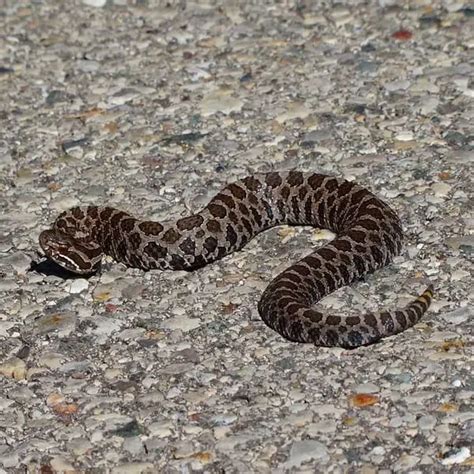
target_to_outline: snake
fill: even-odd
[[[381,339],[402,332],[417,323],[430,305],[433,297],[433,285],[429,285],[426,290],[402,309],[341,315],[318,311],[313,307],[317,302],[340,287],[348,285],[389,264],[401,252],[404,235],[400,219],[392,208],[367,189],[352,181],[322,174],[294,170],[257,173],[229,184],[216,194],[202,210],[182,218],[160,222],[139,219],[126,212],[107,206],[77,206],[60,213],[51,228],[40,232],[39,243],[47,258],[69,271],[81,275],[93,274],[99,270],[104,254],[127,266],[147,270],[195,270],[240,249],[256,235],[270,228],[281,225],[303,225],[332,230],[335,238],[302,258],[276,276],[265,289],[258,304],[258,311],[263,322],[289,341],[350,349],[375,343]]]

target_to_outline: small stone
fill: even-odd
[[[444,135],[444,137],[445,141],[450,145],[458,146],[460,147],[465,146],[468,140],[466,136],[459,132],[455,131],[451,131]]]
[[[154,467],[152,463],[144,462],[127,462],[129,463],[124,463],[117,466],[111,469],[111,474],[138,474],[155,472]]]
[[[461,464],[470,457],[470,449],[467,447],[462,447],[458,448],[454,448],[443,455],[440,462],[444,465]]]
[[[23,360],[16,357],[12,357],[8,359],[1,364],[0,365],[0,374],[17,380],[21,380],[26,378],[26,364]]]
[[[329,140],[333,140],[332,131],[331,129],[320,129],[322,130],[317,130],[309,132],[304,135],[301,140],[301,146],[307,146],[312,145],[316,143],[324,143]]]
[[[69,287],[69,292],[72,294],[78,294],[88,289],[89,285],[89,284],[87,280],[82,278],[79,278],[72,281]]]
[[[418,424],[421,430],[432,430],[436,425],[436,421],[437,423],[436,417],[435,417],[431,415],[424,415],[418,420]]]
[[[98,7],[103,7],[106,5],[107,1],[108,0],[82,0],[82,3],[89,6]]]
[[[313,440],[294,441],[290,450],[289,458],[285,465],[287,469],[297,468],[302,464],[309,461],[315,461],[324,462],[328,460],[329,458],[326,446],[321,442]]]
[[[58,312],[56,313],[43,315],[34,322],[33,333],[34,335],[50,333],[57,330],[61,336],[65,336],[69,334],[74,330],[77,319],[76,314],[72,312]]]
[[[404,472],[412,468],[417,464],[419,463],[420,459],[419,457],[411,455],[404,454],[394,463],[393,467],[396,472]]]
[[[385,84],[384,86],[386,90],[390,92],[394,92],[400,90],[406,90],[410,86],[410,82],[405,80],[395,80],[397,81],[390,82]]]
[[[436,97],[428,96],[421,99],[420,100],[418,104],[418,111],[423,115],[428,116],[435,113],[437,108],[439,104],[439,99]]]
[[[123,443],[123,449],[132,454],[133,455],[137,456],[141,454],[144,450],[143,444],[139,436],[133,436],[135,437],[130,437],[125,439]]]
[[[72,452],[76,456],[80,456],[85,454],[92,450],[93,446],[88,439],[83,438],[75,438],[69,441],[67,444],[68,451]]]
[[[87,138],[81,138],[81,139],[66,141],[61,144],[63,151],[69,155],[73,154],[78,155],[83,153],[83,148],[89,143],[89,139]]]
[[[452,187],[448,184],[444,182],[438,182],[431,185],[431,188],[436,196],[442,197],[446,197],[450,192]]]
[[[365,393],[371,394],[380,392],[380,389],[379,387],[372,383],[366,383],[358,385],[352,390],[356,393],[362,394]]]
[[[468,235],[457,237],[452,237],[446,240],[449,247],[456,250],[461,250],[467,253],[472,253],[474,250],[474,234],[472,235]]]
[[[468,305],[446,313],[441,312],[440,317],[447,322],[453,324],[457,325],[462,323],[472,318],[474,319],[474,309],[471,305]]]
[[[31,259],[27,255],[22,252],[16,252],[9,255],[1,261],[3,263],[11,265],[18,274],[25,274],[31,265]]]
[[[50,461],[50,465],[53,470],[57,472],[64,472],[64,473],[68,472],[72,473],[76,472],[76,471],[71,461],[67,460],[65,457],[61,456],[53,456]]]
[[[57,103],[60,103],[65,102],[69,100],[69,96],[64,91],[58,90],[52,90],[48,95],[46,98],[46,104],[49,105],[53,105]]]
[[[190,331],[198,327],[203,324],[202,320],[198,318],[189,318],[182,316],[178,317],[172,318],[166,320],[161,323],[161,327],[166,329],[175,330],[179,329],[185,332]]]
[[[414,139],[414,136],[412,132],[410,131],[403,131],[398,133],[395,135],[395,139],[399,141],[410,141]]]
[[[282,123],[298,118],[303,119],[307,117],[311,114],[311,110],[306,107],[303,102],[293,102],[288,104],[286,111],[280,114],[275,118],[278,123]]]
[[[230,91],[223,91],[219,90],[206,95],[202,100],[200,106],[201,112],[203,116],[209,116],[214,114],[220,112],[226,115],[230,114],[232,112],[240,112],[243,105],[243,102],[239,99],[232,96]]]

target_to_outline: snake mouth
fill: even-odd
[[[39,243],[47,258],[51,260],[63,268],[73,273],[83,275],[90,275],[97,272],[100,266],[102,254],[97,244],[77,241],[69,236],[54,229],[48,229],[41,232],[39,239]]]

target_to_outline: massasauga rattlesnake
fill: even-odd
[[[111,207],[76,207],[62,213],[54,223],[53,229],[42,231],[39,243],[48,257],[70,271],[81,274],[94,273],[98,268],[104,253],[128,266],[144,269],[196,269],[239,249],[261,231],[280,224],[307,225],[329,229],[338,235],[334,240],[303,258],[277,276],[266,289],[258,305],[259,313],[265,323],[290,341],[309,342],[319,346],[338,346],[349,348],[370,344],[384,337],[398,333],[414,325],[428,308],[432,298],[432,286],[403,309],[350,316],[339,316],[323,314],[311,308],[313,304],[334,290],[388,264],[401,250],[403,235],[400,220],[391,208],[367,190],[352,182],[324,175],[289,171],[253,175],[228,185],[217,194],[204,209],[191,216],[161,223],[141,220]]]

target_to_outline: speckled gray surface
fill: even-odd
[[[43,1],[8,1],[0,10],[0,231],[0,472],[80,472],[88,468],[115,472],[240,472],[409,473],[472,472],[474,426],[472,404],[472,286],[470,260],[473,251],[471,193],[473,150],[473,6],[466,1],[223,2]],[[424,286],[423,278],[432,279],[438,291],[432,309],[415,328],[370,347],[349,351],[288,343],[261,323],[255,307],[262,290],[275,274],[329,236],[327,232],[283,227],[258,237],[242,251],[196,272],[143,272],[107,262],[101,275],[73,280],[28,270],[32,261],[39,261],[37,236],[60,211],[78,203],[106,203],[154,219],[183,216],[203,204],[226,183],[255,171],[292,168],[324,172],[357,180],[391,203],[402,217],[408,238],[405,252],[394,264],[362,282],[331,295],[321,305],[343,314],[405,303]]]

